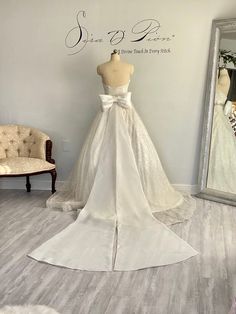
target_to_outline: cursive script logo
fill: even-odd
[[[108,35],[111,35],[110,40],[110,44],[112,45],[116,45],[122,42],[125,37],[125,31],[123,30],[116,30],[108,32]]]
[[[131,41],[134,42],[138,42],[142,41],[149,35],[157,34],[157,30],[158,31],[160,27],[160,23],[157,20],[153,19],[147,19],[136,23],[133,27],[132,29],[132,33],[137,35],[140,36],[142,36],[137,39]]]
[[[67,35],[65,39],[65,43],[66,47],[70,49],[73,48],[77,47],[77,51],[70,54],[74,54],[78,53],[86,46],[88,37],[88,32],[86,28],[80,25],[79,19],[79,15],[83,15],[81,16],[85,18],[86,16],[86,12],[84,11],[79,11],[76,16],[76,19],[77,25],[70,30]]]
[[[86,47],[88,43],[102,43],[108,41],[111,46],[115,46],[125,41],[125,40],[129,42],[138,43],[145,41],[157,41],[170,41],[175,35],[163,37],[158,33],[161,26],[158,20],[154,19],[144,19],[137,22],[128,33],[126,29],[114,29],[109,31],[102,36],[95,36],[89,32],[88,28],[84,26],[86,15],[85,11],[82,10],[77,13],[76,18],[76,26],[70,29],[66,36],[65,41],[66,47],[70,50],[69,54],[72,55],[76,54],[80,52]]]

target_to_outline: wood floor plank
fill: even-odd
[[[52,307],[62,314],[208,314],[226,314],[236,293],[236,208],[229,206],[205,200],[197,199],[197,210],[190,221],[172,226],[172,230],[198,250],[200,254],[186,261],[167,266],[150,268],[137,271],[121,272],[97,272],[73,270],[38,262],[26,256],[32,250],[74,221],[76,213],[56,211],[45,208],[45,201],[51,194],[47,191],[34,191],[30,193],[20,190],[0,190],[0,306],[11,304],[19,305],[26,304],[44,304]]]

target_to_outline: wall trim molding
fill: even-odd
[[[0,181],[0,189],[25,189],[26,180],[21,178],[16,179],[10,178],[2,178]],[[31,177],[30,181],[31,183],[31,189],[34,190],[51,190],[51,181],[49,180],[35,180]],[[184,194],[195,194],[199,193],[199,189],[198,185],[193,185],[177,184],[173,184],[173,187],[177,190]],[[60,185],[61,187],[65,181],[56,181],[56,188],[60,189]]]

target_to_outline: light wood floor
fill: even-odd
[[[25,255],[61,230],[75,219],[71,213],[65,213],[44,208],[46,198],[50,195],[48,191],[33,191],[29,193],[20,190],[14,191],[0,190],[0,307],[9,304],[43,304],[53,307],[62,314],[193,314],[227,314],[236,291],[236,208],[208,201],[197,199],[198,208],[192,220],[172,227],[175,232],[199,251],[199,255],[184,262],[173,265],[128,272],[92,272],[66,269],[38,262]]]

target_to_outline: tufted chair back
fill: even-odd
[[[46,134],[34,128],[29,127],[20,125],[0,125],[0,158],[20,157],[24,157],[39,158],[45,160],[46,158],[46,140],[50,139]]]

